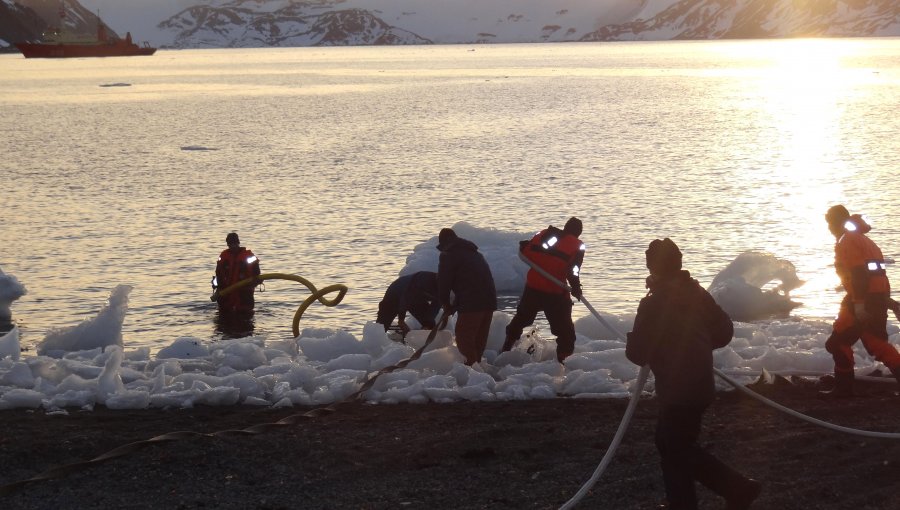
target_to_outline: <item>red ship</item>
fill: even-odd
[[[16,47],[21,51],[25,58],[66,58],[153,55],[157,49],[145,42],[140,46],[132,42],[131,33],[127,33],[125,39],[113,39],[108,36],[105,26],[98,21],[97,38],[85,37],[80,38],[68,36],[58,29],[53,30],[44,34],[44,43],[15,43]]]

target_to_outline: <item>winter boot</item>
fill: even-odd
[[[761,493],[762,485],[759,481],[747,478],[738,494],[734,497],[727,500],[726,510],[748,510]]]
[[[821,391],[818,393],[825,398],[848,398],[854,395],[853,387],[854,383],[854,375],[851,371],[850,373],[835,373],[834,378],[834,385],[831,390]]]

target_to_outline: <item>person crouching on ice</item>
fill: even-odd
[[[231,292],[224,296],[219,296],[218,292],[246,278],[259,276],[261,272],[258,258],[248,249],[240,245],[240,241],[237,233],[231,232],[226,237],[227,249],[221,252],[216,265],[216,276],[213,284],[216,289],[213,298],[217,301],[221,315],[252,315],[254,308],[254,295],[256,282]]]
[[[851,215],[843,205],[837,205],[828,209],[825,217],[830,231],[836,238],[835,251],[835,269],[847,294],[843,299],[832,332],[825,345],[827,351],[833,355],[835,384],[832,390],[822,392],[825,397],[847,397],[853,395],[854,373],[854,363],[853,344],[860,339],[868,353],[887,367],[900,382],[900,355],[895,347],[888,341],[887,324],[887,310],[897,305],[890,297],[890,284],[886,274],[884,257],[879,247],[865,235],[871,228],[860,215]]]
[[[682,254],[674,242],[668,238],[651,242],[646,252],[646,264],[651,274],[647,279],[648,294],[640,302],[632,331],[627,334],[626,357],[639,366],[648,364],[655,377],[655,392],[660,405],[655,440],[660,456],[668,510],[697,509],[697,502],[694,482],[698,481],[725,499],[729,510],[747,509],[760,493],[761,484],[738,473],[699,446],[697,442],[704,412],[713,401],[715,389],[712,350],[728,345],[733,335],[733,324],[730,318],[690,274],[682,269]]]
[[[407,311],[415,318],[424,329],[433,329],[436,324],[435,320],[441,306],[437,298],[438,290],[438,273],[427,271],[422,271],[400,277],[390,284],[378,306],[376,322],[383,325],[386,333],[391,327],[393,319],[397,317],[399,330],[404,338],[411,329],[405,322]]]

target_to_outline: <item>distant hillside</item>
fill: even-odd
[[[52,27],[63,27],[69,34],[82,35],[92,35],[97,33],[98,21],[106,26],[109,38],[118,39],[116,32],[76,0],[67,0],[63,2],[56,0],[0,0],[0,50],[12,51],[16,49],[11,45],[16,42],[41,42],[43,32]]]
[[[12,0],[0,0],[0,52],[13,50],[12,42],[35,40],[39,38],[46,27],[46,22],[35,12],[30,8],[13,3]]]
[[[653,16],[645,19],[640,17],[627,23],[605,26],[581,38],[585,41],[758,38],[900,36],[900,0],[733,0],[726,2],[719,0],[680,0]]]
[[[331,10],[324,12],[316,11],[305,2],[291,3],[271,12],[251,9],[243,6],[245,2],[237,1],[226,7],[218,7],[202,5],[189,8],[157,25],[173,35],[172,46],[181,48],[214,47],[316,46],[431,44],[429,40],[410,32],[391,26],[370,12],[362,9]]]
[[[742,38],[900,36],[900,0],[198,0],[193,4],[187,0],[81,0],[95,7],[103,6],[102,15],[115,26],[157,46],[173,48],[429,44],[456,44]],[[0,0],[0,48],[18,40],[36,40],[46,26],[59,23],[59,0]],[[64,0],[66,29],[79,33],[93,33],[96,29],[96,16],[75,0]]]

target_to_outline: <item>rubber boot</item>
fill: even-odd
[[[518,338],[511,337],[507,336],[501,349],[500,352],[506,352],[511,350]]]
[[[854,395],[853,385],[854,383],[854,374],[852,373],[835,373],[834,387],[830,390],[819,392],[820,396],[827,398],[848,398]]]

